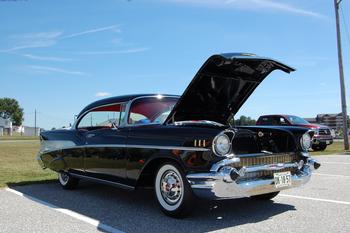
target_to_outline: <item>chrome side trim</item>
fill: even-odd
[[[117,144],[95,144],[93,145],[81,145],[73,146],[63,147],[59,149],[47,150],[41,151],[41,153],[48,153],[56,151],[71,149],[86,148],[132,148],[147,149],[151,149],[170,150],[178,150],[189,151],[193,151],[204,152],[209,151],[211,150],[206,148],[190,147],[186,147],[168,146],[148,145],[137,145]]]
[[[98,183],[101,183],[110,185],[118,187],[129,190],[133,190],[136,188],[132,186],[131,186],[116,182],[105,180],[89,176],[82,175],[74,173],[68,173],[74,177],[90,180],[94,181]]]

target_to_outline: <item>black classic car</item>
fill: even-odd
[[[310,178],[312,169],[317,169],[320,165],[307,154],[311,143],[312,132],[304,128],[275,126],[271,127],[261,126],[237,127],[230,125],[235,114],[259,84],[274,70],[281,70],[290,74],[294,69],[277,61],[250,54],[222,54],[211,56],[200,69],[182,96],[150,94],[126,95],[99,100],[85,107],[78,116],[76,121],[70,130],[45,131],[41,133],[41,148],[37,157],[41,166],[58,172],[59,182],[65,189],[76,188],[81,177],[131,190],[141,187],[153,187],[161,210],[169,216],[182,217],[189,213],[192,207],[194,197],[213,199],[222,199],[248,197],[270,200],[282,190],[299,186],[307,182]]]

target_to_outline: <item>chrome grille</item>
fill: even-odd
[[[282,154],[277,154],[269,155],[261,154],[245,156],[241,156],[240,158],[240,162],[239,164],[235,164],[235,167],[249,167],[254,166],[274,164],[281,163],[290,163],[297,162],[298,158],[296,154],[294,153],[280,153]],[[284,168],[286,169],[279,170],[261,171],[245,173],[245,175],[244,176],[239,178],[239,180],[253,180],[258,178],[260,179],[262,178],[269,179],[273,178],[273,174],[277,172],[291,171],[291,174],[295,174],[297,170],[297,168]]]
[[[329,129],[319,129],[318,131],[319,135],[330,135],[331,133]]]
[[[240,163],[237,165],[240,167],[246,166],[244,167],[251,166],[264,165],[269,164],[284,163],[288,163],[297,161],[297,155],[294,153],[288,154],[284,153],[286,154],[279,154],[256,156],[246,156],[248,157],[242,156],[240,158]]]

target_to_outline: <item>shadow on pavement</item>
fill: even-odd
[[[294,206],[266,201],[257,201],[246,198],[234,200],[227,200],[214,202],[200,201],[196,202],[194,212],[190,217],[180,220],[170,218],[162,214],[156,203],[152,190],[140,190],[133,192],[122,190],[116,188],[88,182],[85,181],[80,183],[79,188],[72,191],[63,190],[57,183],[38,184],[23,186],[15,186],[10,188],[54,205],[60,208],[68,209],[78,213],[100,221],[102,223],[125,232],[204,232],[223,229],[240,225],[258,222],[268,219],[273,216],[291,210],[295,210]]]

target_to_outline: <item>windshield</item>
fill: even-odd
[[[128,124],[132,125],[147,124],[162,124],[165,120],[171,111],[178,100],[178,97],[144,97],[134,101],[131,106],[128,120]]]
[[[309,122],[300,117],[296,116],[288,116],[288,120],[293,124],[309,124]]]

